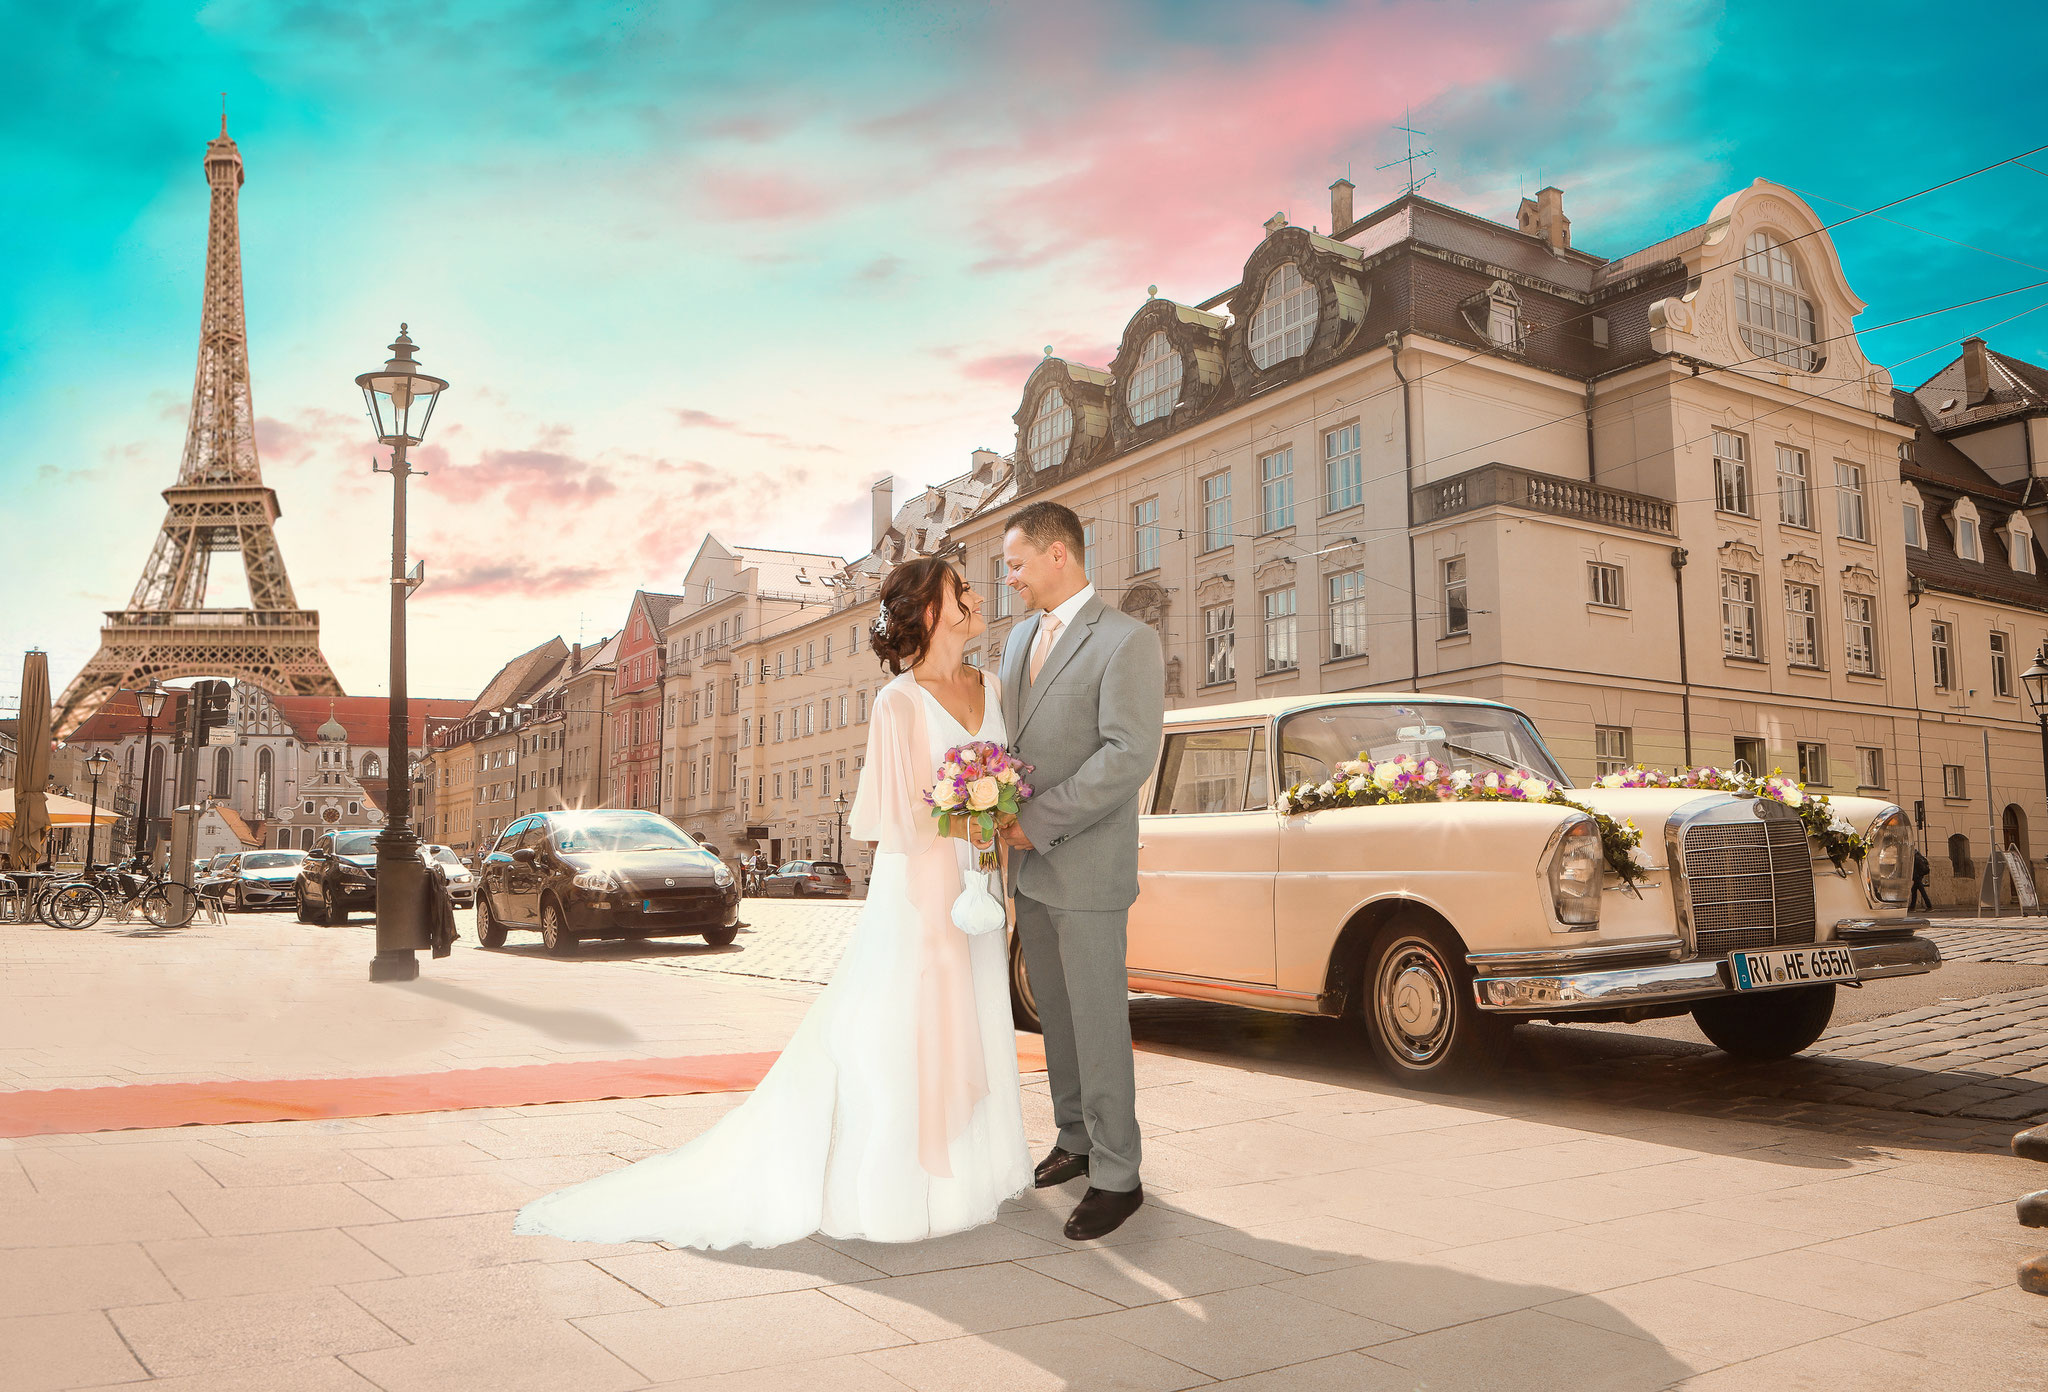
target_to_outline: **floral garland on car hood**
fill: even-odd
[[[1362,758],[1337,765],[1335,777],[1318,784],[1301,783],[1287,789],[1279,798],[1278,809],[1284,816],[1340,807],[1457,801],[1515,801],[1563,806],[1589,815],[1598,827],[1607,867],[1631,888],[1653,868],[1640,851],[1642,833],[1631,820],[1620,821],[1567,797],[1558,786],[1528,771],[1490,772],[1476,776],[1463,769],[1447,769],[1435,760],[1405,755],[1378,762]]]
[[[1769,776],[1760,777],[1737,770],[1699,767],[1665,773],[1638,765],[1596,779],[1592,787],[1607,789],[1644,788],[1682,788],[1730,792],[1778,801],[1796,812],[1808,832],[1840,871],[1847,859],[1861,861],[1867,853],[1867,842],[1849,821],[1834,809],[1827,795],[1811,793],[1801,783],[1775,768]]]
[[[1436,761],[1405,755],[1379,762],[1362,758],[1339,764],[1333,777],[1318,784],[1302,783],[1286,789],[1277,803],[1282,816],[1340,807],[1458,801],[1519,801],[1568,807],[1594,817],[1608,866],[1626,885],[1632,886],[1653,868],[1641,850],[1642,832],[1630,819],[1617,820],[1568,797],[1560,787],[1526,770],[1476,775],[1461,769],[1447,769]],[[1726,792],[1778,801],[1793,810],[1839,871],[1847,859],[1863,860],[1868,845],[1850,822],[1834,809],[1826,796],[1812,793],[1777,769],[1763,779],[1737,771],[1707,767],[1663,772],[1639,766],[1599,778],[1592,786],[1599,789],[1684,788]]]

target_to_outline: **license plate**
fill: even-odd
[[[1837,981],[1858,979],[1852,954],[1847,947],[1818,946],[1774,951],[1739,951],[1731,953],[1729,959],[1735,986],[1737,990],[1761,990]]]

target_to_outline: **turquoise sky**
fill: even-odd
[[[1393,125],[1408,108],[1437,151],[1433,197],[1503,220],[1539,181],[1563,186],[1578,246],[1615,257],[1699,221],[1721,196],[1760,175],[1792,186],[1828,217],[1884,202],[2048,141],[2037,68],[2048,26],[2038,7],[2006,7],[1932,42],[1926,6],[1641,4],[1037,3],[1016,6],[454,3],[4,4],[0,134],[12,159],[0,251],[0,494],[9,602],[0,606],[0,705],[9,701],[21,648],[46,647],[60,686],[93,650],[100,610],[126,602],[176,471],[193,371],[207,203],[200,162],[223,92],[247,167],[241,226],[262,465],[286,508],[279,533],[301,602],[322,611],[329,657],[350,692],[382,692],[388,498],[351,378],[379,363],[399,320],[409,321],[427,367],[450,380],[415,496],[414,543],[431,576],[413,608],[415,693],[471,696],[503,657],[554,634],[596,637],[621,621],[633,586],[673,584],[702,531],[759,545],[865,547],[867,486],[884,473],[911,487],[960,472],[972,447],[1009,448],[1022,377],[1044,348],[1101,364],[1147,290],[1195,301],[1231,284],[1270,212],[1327,223],[1326,184],[1349,170],[1365,209],[1398,192]],[[1840,230],[1837,245],[1869,326],[2048,278],[2048,174],[2011,165]],[[1867,336],[1864,349],[1912,385],[1947,360],[1946,342],[1986,328],[1996,348],[2048,362],[2048,292],[2037,291]]]

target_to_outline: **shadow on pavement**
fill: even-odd
[[[643,1037],[620,1019],[594,1010],[535,1007],[512,1002],[486,993],[423,976],[415,981],[394,984],[395,988],[436,999],[455,1006],[518,1023],[559,1040],[584,1044],[628,1045],[640,1042]]]

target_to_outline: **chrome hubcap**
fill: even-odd
[[[1380,1035],[1389,1050],[1404,1063],[1419,1067],[1434,1064],[1449,1044],[1455,1011],[1448,972],[1432,945],[1421,939],[1399,941],[1381,960],[1374,993],[1374,1008]]]
[[[1435,980],[1426,970],[1412,966],[1403,970],[1394,984],[1392,1010],[1404,1032],[1411,1037],[1425,1037],[1434,1031],[1443,1016],[1443,1001]]]

